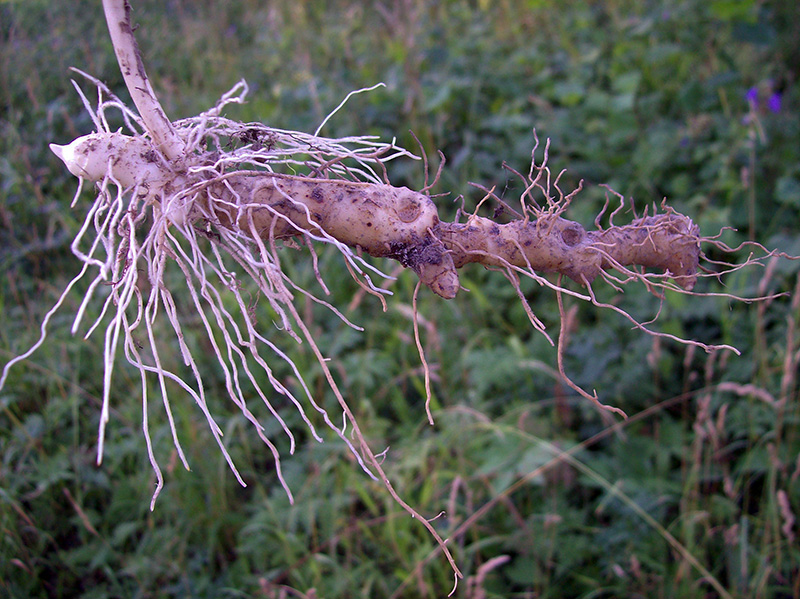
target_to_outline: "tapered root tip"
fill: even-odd
[[[78,139],[67,145],[49,144],[51,150],[66,166],[70,173],[78,177],[85,177],[86,173],[84,168],[82,168],[78,160],[78,154],[76,151],[76,146],[79,146],[83,140],[90,136],[86,136]],[[84,153],[83,158],[83,163],[86,164],[86,157]]]
[[[63,161],[65,161],[64,155],[64,151],[67,146],[62,146],[54,143],[50,143],[49,147],[56,156]]]
[[[80,138],[67,145],[60,145],[53,143],[49,144],[49,147],[54,154],[64,163],[69,171],[74,175],[79,177],[85,174],[78,164],[75,148],[76,142],[84,138]]]

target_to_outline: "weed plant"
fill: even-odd
[[[348,306],[347,318],[366,327],[360,334],[311,304],[306,312],[372,447],[391,447],[384,465],[400,495],[434,520],[467,577],[456,592],[462,597],[800,597],[800,406],[798,395],[800,292],[797,262],[776,262],[729,279],[727,292],[754,295],[792,291],[792,295],[754,306],[669,294],[660,309],[663,330],[741,349],[708,355],[629,330],[629,323],[576,304],[566,367],[577,383],[625,410],[631,418],[612,424],[562,383],[554,370],[555,350],[535,331],[507,282],[476,267],[462,272],[462,284],[472,291],[451,302],[420,296],[423,341],[434,373],[434,427],[426,423],[424,377],[410,324],[414,277],[400,276],[385,315],[371,297],[355,294],[348,276],[326,276],[334,304]],[[501,167],[528,163],[533,129],[551,140],[550,164],[588,185],[572,216],[588,226],[604,202],[603,182],[642,205],[665,198],[695,219],[706,236],[730,225],[723,238],[731,247],[748,238],[800,255],[799,8],[790,2],[650,2],[452,1],[404,0],[393,5],[354,2],[140,2],[134,6],[139,38],[155,88],[173,119],[198,114],[242,77],[251,85],[249,100],[231,118],[311,131],[348,91],[384,81],[387,88],[357,97],[327,125],[330,135],[377,134],[413,147],[412,130],[430,152],[439,149],[449,158],[439,188],[463,193],[472,205],[484,195],[470,181],[514,197],[516,183]],[[101,341],[67,337],[69,318],[55,323],[61,336],[13,372],[0,397],[0,594],[11,597],[442,597],[452,589],[452,573],[425,532],[358,468],[342,440],[298,438],[298,451],[282,463],[296,502],[291,506],[274,474],[272,461],[241,415],[220,401],[213,407],[247,488],[237,485],[196,407],[177,400],[172,406],[192,472],[182,470],[164,416],[153,410],[149,428],[168,481],[153,512],[148,509],[155,482],[141,435],[141,410],[136,373],[120,369],[102,467],[95,464],[103,376]],[[68,208],[75,184],[46,146],[88,133],[93,126],[69,83],[69,65],[91,72],[125,98],[98,1],[13,0],[0,3],[0,265],[0,355],[3,363],[33,343],[41,320],[77,267],[68,247],[80,218]],[[651,296],[632,290],[615,301],[644,318],[659,308]],[[300,350],[290,357],[329,402],[315,361]],[[393,165],[392,182],[419,188],[423,180],[418,164]],[[537,316],[554,327],[559,307],[525,286]],[[225,395],[210,358],[205,370],[208,397]],[[298,264],[292,276],[301,285],[314,279],[312,266]],[[333,254],[321,254],[322,269],[340,268]]]

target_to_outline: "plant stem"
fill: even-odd
[[[134,37],[130,19],[130,5],[127,0],[103,0],[103,6],[113,47],[127,88],[151,138],[157,148],[168,161],[176,161],[184,155],[185,145],[176,132],[160,104],[147,77],[138,46]]]

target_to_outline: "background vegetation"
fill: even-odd
[[[756,305],[670,296],[661,309],[661,329],[740,348],[742,354],[706,354],[637,333],[615,315],[576,305],[566,368],[576,380],[633,417],[613,425],[554,377],[555,351],[531,327],[505,279],[477,267],[463,271],[467,292],[448,303],[426,294],[421,301],[428,358],[435,367],[436,427],[427,426],[422,403],[422,375],[409,320],[413,276],[400,276],[385,315],[371,298],[361,298],[332,255],[324,264],[334,300],[367,331],[358,335],[324,312],[308,314],[375,449],[391,446],[385,463],[400,493],[424,514],[447,513],[436,521],[468,578],[457,590],[460,597],[800,597],[800,409],[798,401],[798,264],[786,261],[732,276],[726,290],[742,294],[794,291],[795,295]],[[588,187],[576,200],[571,217],[589,226],[603,202],[603,182],[643,205],[666,197],[710,235],[726,225],[731,246],[748,237],[799,255],[800,189],[800,4],[751,0],[557,2],[546,0],[356,2],[136,0],[137,33],[153,83],[172,118],[195,115],[243,77],[251,86],[249,103],[228,113],[233,118],[310,131],[351,90],[384,81],[387,88],[355,98],[330,124],[329,135],[373,133],[412,146],[411,128],[432,156],[440,148],[449,159],[438,191],[453,192],[439,201],[445,213],[460,193],[471,207],[482,194],[467,182],[494,186],[512,200],[517,191],[501,164],[527,169],[533,130],[551,139],[550,166],[569,169],[567,188],[584,178]],[[274,479],[271,458],[240,416],[219,399],[227,443],[249,486],[238,487],[191,401],[174,402],[192,473],[177,466],[165,420],[154,410],[151,426],[162,463],[170,463],[167,485],[152,513],[148,508],[154,481],[145,453],[136,378],[119,368],[104,464],[94,465],[101,385],[101,340],[68,337],[75,295],[56,320],[54,341],[15,371],[0,395],[0,595],[11,597],[442,597],[452,588],[452,574],[427,534],[354,465],[342,443],[305,441],[283,464],[297,501],[291,506]],[[91,131],[91,122],[70,85],[68,66],[80,67],[125,95],[97,0],[4,0],[0,10],[0,364],[31,345],[43,315],[77,268],[68,248],[82,213],[68,207],[76,184],[46,147]],[[632,289],[615,301],[642,316],[658,311],[657,299]],[[531,304],[555,332],[558,312],[552,295],[530,288]],[[422,186],[421,165],[408,162],[390,171],[395,184]],[[316,383],[312,359],[298,348],[292,356]],[[297,264],[297,278],[311,277],[305,265]]]

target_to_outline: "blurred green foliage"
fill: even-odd
[[[467,577],[456,592],[463,597],[717,597],[698,564],[732,597],[799,597],[800,435],[797,374],[800,308],[788,296],[752,306],[729,300],[668,295],[662,304],[641,289],[606,297],[644,320],[660,310],[659,330],[737,347],[742,354],[706,354],[644,335],[611,313],[578,304],[565,366],[577,382],[633,416],[613,426],[554,377],[555,351],[530,325],[513,291],[499,274],[472,267],[463,271],[464,292],[453,302],[421,297],[427,358],[434,365],[435,427],[425,423],[422,375],[409,318],[413,278],[401,275],[385,313],[369,298],[354,303],[347,316],[368,329],[357,335],[326,311],[312,312],[313,326],[374,449],[391,448],[384,463],[403,498],[436,521]],[[415,147],[411,129],[431,156],[441,149],[448,161],[437,191],[442,213],[453,215],[459,193],[470,207],[484,195],[468,182],[493,187],[512,203],[521,186],[501,165],[528,170],[535,127],[540,139],[550,138],[549,162],[567,190],[586,180],[570,216],[589,226],[605,200],[604,182],[641,206],[663,199],[694,218],[707,236],[731,226],[722,238],[733,247],[748,238],[799,255],[800,191],[800,5],[794,2],[743,0],[556,2],[549,0],[404,0],[394,3],[143,0],[133,2],[137,34],[155,88],[172,119],[199,113],[242,77],[251,85],[249,101],[228,116],[309,131],[350,91],[384,81],[386,88],[357,97],[326,126],[328,135],[375,134]],[[172,397],[191,472],[182,471],[158,405],[150,413],[156,451],[167,467],[167,485],[153,512],[147,510],[154,482],[143,444],[137,377],[119,367],[103,465],[94,464],[101,389],[101,341],[67,337],[77,294],[53,321],[54,340],[13,372],[0,396],[0,594],[10,597],[441,597],[452,588],[452,574],[424,530],[356,467],[342,442],[305,440],[282,464],[296,500],[292,507],[276,482],[271,458],[235,409],[224,404],[224,380],[209,390],[230,451],[249,486],[237,486],[195,406]],[[97,0],[8,0],[0,3],[0,349],[2,363],[34,343],[42,317],[76,268],[69,249],[83,203],[70,210],[75,182],[46,148],[91,131],[91,122],[69,82],[69,65],[86,70],[126,97]],[[727,279],[725,292],[750,296],[797,290],[797,263],[783,261],[766,270],[750,269]],[[348,306],[356,291],[333,255],[323,254],[323,268],[335,305]],[[537,315],[555,332],[559,313],[553,296],[531,286],[524,288]],[[422,167],[412,162],[391,167],[395,184],[422,187]],[[297,347],[291,356],[321,391],[313,358]],[[296,264],[297,279],[314,285],[309,265]],[[510,559],[488,571],[480,567],[501,554]]]

